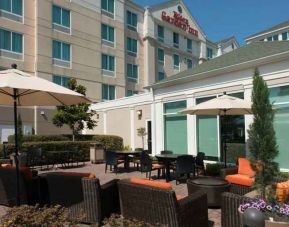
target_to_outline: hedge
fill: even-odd
[[[94,141],[104,146],[105,148],[113,150],[122,150],[123,148],[123,140],[121,137],[112,135],[76,135],[75,140],[76,141]],[[23,143],[28,142],[47,142],[52,141],[71,141],[73,136],[69,135],[24,135],[23,138]],[[14,143],[14,135],[8,137],[8,142],[10,143]]]

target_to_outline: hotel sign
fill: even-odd
[[[162,11],[162,20],[163,20],[180,28],[187,32],[192,34],[198,37],[198,31],[190,26],[188,20],[189,19],[184,18],[181,14],[175,11],[173,11],[173,16],[167,15],[168,14],[164,11]]]

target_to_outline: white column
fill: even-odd
[[[160,151],[164,149],[164,125],[163,108],[163,103],[159,101],[160,102],[156,102],[155,107],[155,144],[155,149],[154,154],[158,154]]]
[[[134,150],[135,148],[135,111],[134,107],[130,107],[130,142],[131,140],[130,144],[132,149]]]
[[[156,127],[155,110],[155,102],[152,102],[151,107],[151,134],[152,150],[152,154],[155,155],[156,153]]]
[[[248,144],[248,136],[249,138],[248,133],[249,127],[253,122],[253,115],[246,115],[244,116],[245,122],[245,133],[246,149],[246,153],[247,155],[249,151]],[[251,101],[252,89],[252,85],[248,85],[250,86],[245,86],[244,89],[244,100]]]
[[[103,134],[107,134],[107,113],[105,110],[103,113]]]
[[[187,138],[188,154],[195,155],[197,155],[196,136],[196,116],[194,115],[187,115]],[[195,99],[193,95],[187,97],[187,108],[191,107],[195,105]]]
[[[37,106],[34,106],[34,134],[37,135],[38,129],[38,124],[37,120],[38,120],[37,110]]]

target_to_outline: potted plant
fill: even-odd
[[[289,204],[285,204],[273,203],[275,202],[270,203],[263,199],[253,199],[248,202],[243,203],[239,206],[239,210],[242,214],[246,210],[250,208],[253,208],[263,213],[266,219],[265,223],[265,227],[281,227],[286,226],[288,227],[289,217]]]

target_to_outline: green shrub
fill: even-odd
[[[102,145],[108,149],[115,150],[122,150],[123,148],[123,140],[121,137],[112,135],[76,135],[75,140],[78,141],[94,141]],[[72,141],[72,136],[70,135],[24,135],[23,138],[23,143],[32,142],[44,142],[65,141]],[[10,143],[14,143],[14,135],[8,137],[9,144]]]
[[[14,207],[8,210],[6,214],[1,218],[0,222],[1,226],[28,226],[32,227],[51,226],[57,227],[68,226],[76,226],[76,222],[72,223],[68,220],[68,213],[67,209],[60,206],[48,207],[44,207],[42,208],[38,206],[33,206],[23,205],[18,207]]]
[[[289,172],[279,172],[278,176],[289,179]]]
[[[115,150],[122,150],[123,148],[123,139],[121,137],[112,135],[94,135],[92,140],[97,142],[98,143],[103,145],[106,149]]]
[[[206,167],[206,175],[211,176],[219,176],[220,174],[220,170],[225,167],[224,166],[223,164],[215,163],[213,164],[207,164]]]
[[[40,142],[57,141],[69,141],[70,139],[70,138],[64,135],[23,135],[23,142]],[[14,140],[14,135],[10,135],[8,138],[8,142],[10,143],[14,143],[15,139]]]

